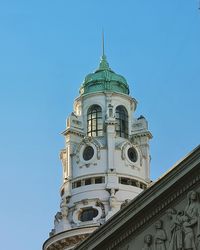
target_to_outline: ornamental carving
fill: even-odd
[[[124,143],[120,143],[117,147],[118,148],[121,150],[121,159],[123,160],[127,160],[127,166],[129,166],[136,167],[136,163],[139,161],[140,166],[142,166],[142,160],[144,156],[143,155],[141,150],[137,144],[135,144],[128,142],[122,142]],[[137,161],[133,162],[131,161],[127,155],[127,150],[130,148],[134,148],[138,155],[138,157]]]
[[[101,218],[105,218],[105,208],[103,203],[99,200],[96,202],[96,206],[100,207],[102,211],[102,213]]]
[[[128,205],[130,201],[129,199],[126,199],[121,205],[120,209],[122,209]]]
[[[62,164],[63,166],[65,172],[67,168],[68,158],[67,151],[68,150],[64,149],[60,152],[60,159],[62,162]]]
[[[164,229],[163,228],[163,224],[162,220],[158,220],[155,224],[155,228],[156,232],[154,237],[155,241],[155,250],[166,250],[166,246],[165,243],[167,239],[166,233]]]
[[[77,164],[80,163],[81,159],[80,158],[80,154],[84,147],[87,146],[94,146],[96,150],[96,156],[98,160],[99,160],[101,156],[100,153],[100,149],[103,148],[103,145],[97,140],[91,137],[86,136],[81,142],[76,149],[76,153],[75,151],[76,157],[76,162]]]
[[[152,235],[151,234],[147,234],[146,236],[145,234],[144,241],[144,245],[142,249],[143,250],[153,250],[152,243]]]
[[[62,213],[61,212],[57,212],[54,218],[54,227],[56,227],[62,219]]]
[[[165,225],[162,220],[156,221],[155,225],[155,233],[152,235],[149,234],[144,237],[144,246],[141,250],[200,250],[200,206],[199,195],[196,191],[192,191],[188,192],[187,197],[187,203],[184,209],[180,210],[172,208],[167,210],[166,215],[167,219]]]

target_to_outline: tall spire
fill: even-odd
[[[102,54],[100,64],[98,70],[110,70],[109,65],[106,58],[105,52],[105,48],[104,35],[104,30],[102,30]]]
[[[102,56],[106,55],[105,54],[104,45],[104,30],[102,30]]]

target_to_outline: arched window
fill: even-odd
[[[94,136],[92,137],[101,136],[103,135],[103,127],[102,114],[102,110],[100,106],[98,105],[93,105],[88,109],[87,116],[87,132],[88,136]]]
[[[128,138],[128,114],[126,108],[122,106],[118,106],[116,109],[115,115],[116,121],[116,135],[120,137],[127,138]]]

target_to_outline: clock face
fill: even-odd
[[[86,146],[83,152],[83,158],[85,161],[89,161],[91,158],[92,160],[92,158],[94,155],[94,150],[92,146]]]
[[[132,162],[136,162],[138,158],[137,152],[134,147],[130,147],[132,148],[129,148],[127,152],[129,160]]]

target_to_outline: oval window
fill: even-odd
[[[92,146],[86,146],[86,147],[83,152],[83,158],[86,162],[87,161],[91,159],[92,159],[92,158],[94,155],[94,150]]]
[[[92,218],[95,218],[98,214],[98,210],[93,208],[86,208],[88,209],[84,209],[80,215],[80,221],[84,222],[86,221],[90,221],[94,219]]]
[[[130,161],[135,162],[137,161],[137,153],[135,149],[135,148],[132,147],[128,149],[128,157]]]

